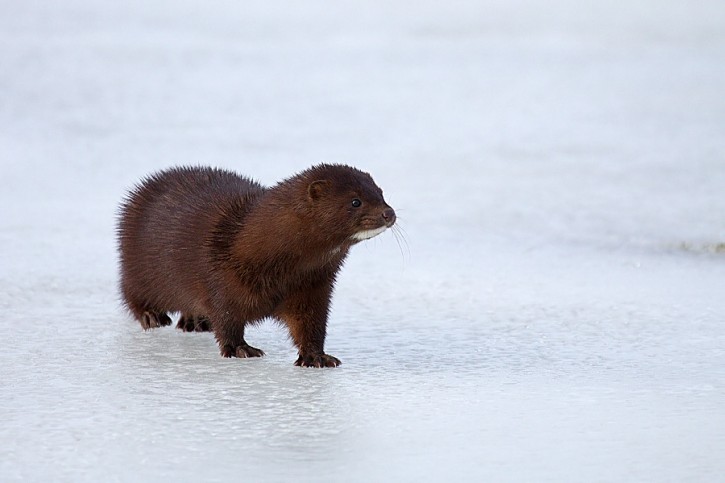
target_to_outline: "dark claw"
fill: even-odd
[[[176,327],[181,330],[185,332],[202,332],[211,331],[211,324],[208,318],[202,316],[198,316],[182,315],[179,320]]]
[[[196,318],[195,319],[195,324],[194,331],[199,332],[203,332],[210,331],[211,329],[210,323],[208,319],[206,317],[200,316]]]
[[[166,326],[171,324],[171,320],[169,316],[165,313],[158,313],[147,311],[142,314],[141,320],[141,324],[144,330]]]
[[[230,345],[226,345],[221,348],[221,353],[222,357],[231,358],[231,357],[244,358],[249,358],[260,357],[264,356],[264,352],[247,344],[237,345],[239,346],[234,347]]]
[[[157,318],[160,327],[161,326],[168,326],[172,324],[172,321],[170,317],[165,313],[160,313]]]
[[[260,357],[264,356],[264,352],[261,350],[248,345],[241,345],[236,347],[235,354],[237,358],[245,358]]]
[[[336,367],[340,365],[341,361],[335,357],[322,353],[316,354],[308,354],[300,355],[295,364],[296,366],[307,367],[314,367],[318,368],[327,367]]]

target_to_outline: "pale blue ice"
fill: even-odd
[[[0,9],[0,481],[190,481],[718,481],[725,472],[725,2],[633,1],[280,2],[67,0],[62,2],[1,1]],[[120,307],[117,290],[114,214],[125,190],[151,171],[178,164],[210,164],[237,170],[269,184],[320,161],[349,163],[371,172],[400,216],[407,244],[386,233],[355,248],[337,284],[326,349],[344,362],[337,370],[294,368],[295,351],[282,328],[269,323],[251,331],[247,340],[269,354],[261,360],[222,360],[211,334],[184,334],[169,328],[145,332]]]

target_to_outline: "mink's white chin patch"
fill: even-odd
[[[351,237],[354,239],[360,241],[366,240],[374,237],[384,232],[387,228],[385,225],[376,229],[364,230],[356,233]]]

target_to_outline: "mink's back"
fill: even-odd
[[[130,193],[121,208],[118,232],[121,261],[121,288],[125,300],[143,299],[153,309],[160,311],[178,311],[199,314],[206,299],[207,282],[212,265],[207,252],[208,238],[225,215],[231,211],[238,211],[242,205],[251,203],[266,190],[260,184],[229,171],[205,167],[181,167],[162,171],[147,178]]]

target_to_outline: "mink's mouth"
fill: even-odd
[[[362,230],[352,235],[352,238],[358,241],[363,241],[374,237],[384,232],[388,227],[384,225],[377,228],[371,229]]]

